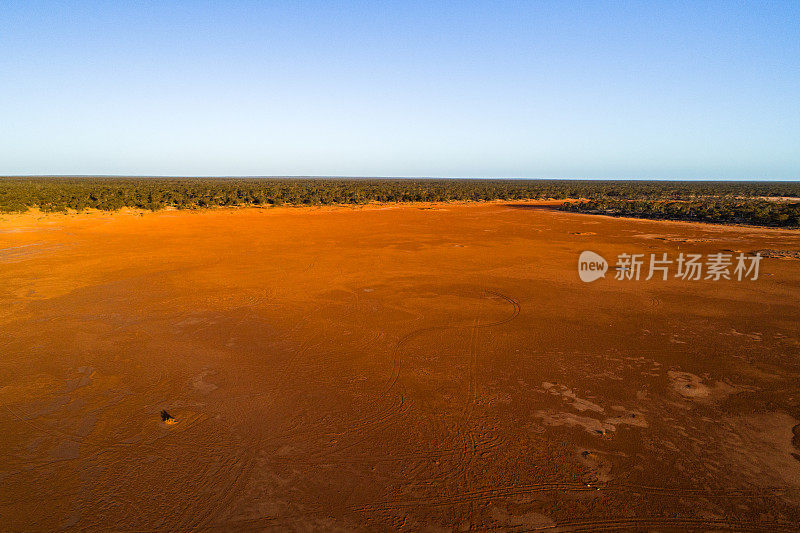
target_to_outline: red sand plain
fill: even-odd
[[[612,259],[622,253],[800,250],[800,232],[595,217],[498,202],[489,204],[223,210],[188,212],[5,215],[0,225],[0,531],[305,530],[503,531],[629,529],[682,530],[793,530],[800,520],[800,262],[791,258],[764,258],[758,281],[615,281],[612,274],[589,285],[578,280],[577,257],[585,249]],[[162,409],[174,417],[176,424],[161,423]]]

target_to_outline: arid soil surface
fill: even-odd
[[[610,218],[558,212],[524,204],[501,202],[478,205],[433,205],[61,215],[7,215],[0,217],[0,531],[300,530],[507,531],[629,529],[684,530],[794,530],[800,520],[800,289],[800,232]],[[614,262],[618,254],[773,250],[790,252],[764,258],[758,281],[615,280],[613,271],[593,284],[579,281],[577,259],[582,250],[593,250]]]

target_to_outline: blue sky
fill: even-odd
[[[651,2],[411,2],[17,2],[5,0],[0,7],[0,174],[284,175],[732,179],[800,179],[800,2]]]

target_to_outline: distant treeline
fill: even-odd
[[[565,211],[654,219],[663,219],[723,223],[730,223],[782,227],[800,227],[800,201],[771,201],[755,198],[743,198],[739,196],[729,198],[707,198],[688,200],[633,200],[604,198],[588,201],[563,203],[561,209]]]
[[[624,181],[417,179],[253,178],[65,178],[61,177],[21,178],[0,178],[0,212],[18,212],[33,208],[49,211],[81,210],[86,208],[114,210],[124,207],[156,210],[168,207],[183,209],[238,206],[309,205],[336,204],[363,204],[371,202],[407,202],[515,200],[550,198],[554,199],[631,200],[670,200],[727,199],[778,196],[800,197],[800,183],[772,182],[680,182]]]

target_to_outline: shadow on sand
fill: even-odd
[[[505,207],[516,209],[543,210],[558,211],[562,203],[552,204],[505,204]]]

